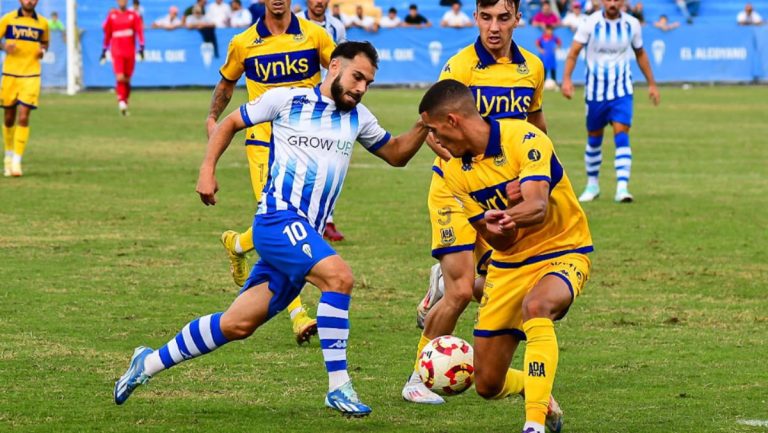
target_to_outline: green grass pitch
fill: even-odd
[[[317,340],[301,349],[294,343],[286,314],[278,316],[250,338],[157,376],[120,408],[112,403],[112,385],[125,368],[133,348],[139,344],[162,345],[193,317],[225,309],[236,295],[218,237],[224,229],[246,229],[255,209],[240,137],[219,164],[220,204],[206,209],[193,191],[204,148],[204,124],[210,91],[138,92],[134,94],[131,117],[119,118],[113,94],[87,93],[72,97],[45,94],[34,116],[23,179],[0,178],[0,431],[65,432],[101,431],[162,432],[212,431],[219,432],[515,432],[523,425],[523,403],[519,398],[487,403],[470,390],[441,407],[423,407],[402,402],[399,391],[409,372],[419,334],[415,326],[415,306],[426,287],[431,259],[426,201],[432,156],[425,147],[405,169],[394,169],[357,148],[335,218],[349,240],[336,246],[356,274],[349,356],[351,373],[361,397],[375,409],[367,420],[346,420],[322,406],[327,381]],[[606,138],[602,181],[603,198],[586,206],[596,248],[592,279],[566,319],[557,326],[561,359],[554,392],[566,414],[565,432],[760,432],[766,428],[739,424],[739,420],[768,420],[768,250],[768,132],[766,87],[696,87],[688,91],[662,87],[662,106],[653,109],[642,87],[637,90],[632,140],[634,163],[631,187],[637,202],[626,206],[614,203],[613,143]],[[544,107],[554,144],[576,188],[583,187],[584,105],[548,91]],[[364,100],[388,129],[398,133],[413,124],[421,91],[372,89]],[[462,317],[457,334],[470,340],[475,304]],[[319,291],[308,287],[304,298],[314,314]],[[244,90],[239,90],[230,110],[244,100]]]

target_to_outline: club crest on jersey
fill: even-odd
[[[456,241],[456,237],[454,231],[455,230],[451,227],[447,228],[442,228],[440,229],[441,237],[441,243],[444,245],[448,245],[452,244]]]
[[[528,153],[528,159],[534,162],[539,161],[541,158],[541,152],[536,149],[531,149]]]
[[[305,40],[306,38],[306,36],[302,33],[298,33],[300,34],[295,34],[293,37],[294,41],[300,42]]]
[[[302,251],[310,258],[312,258],[312,252],[311,248],[309,244],[303,244],[302,247]]]
[[[495,165],[497,166],[501,166],[505,164],[506,163],[506,159],[503,153],[503,152],[498,155],[494,156],[494,158],[493,160]]]
[[[522,63],[517,66],[517,72],[524,75],[529,73],[530,72],[529,69],[525,63]]]

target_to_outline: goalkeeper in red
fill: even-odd
[[[116,78],[116,90],[119,111],[124,116],[128,115],[128,102],[130,94],[130,81],[134,70],[136,58],[136,46],[138,41],[138,55],[141,60],[144,55],[144,38],[142,17],[136,12],[127,8],[127,0],[117,0],[117,8],[110,11],[103,25],[104,35],[104,44],[100,59],[102,63],[106,61],[106,53],[109,48],[112,58],[113,68]]]

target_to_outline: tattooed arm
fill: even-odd
[[[228,80],[222,77],[213,92],[208,116],[206,121],[207,137],[210,138],[217,124],[218,119],[224,111],[232,98],[236,82]]]

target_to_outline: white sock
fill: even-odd
[[[296,316],[297,316],[300,314],[305,311],[302,305],[290,311],[290,316],[291,320],[295,320]]]
[[[338,371],[328,372],[329,378],[329,392],[332,392],[351,380],[348,374],[347,370],[342,370]]]
[[[22,161],[22,156],[14,153],[12,159],[14,164],[15,163],[19,163],[19,165]]]
[[[13,157],[14,153],[12,150],[10,151],[5,151],[5,158],[7,158],[11,159]]]
[[[326,223],[328,224],[332,224],[334,223],[333,219],[333,215],[332,214],[326,219]]]
[[[621,190],[625,190],[628,189],[628,181],[627,181],[622,180],[617,182],[617,191]]]
[[[545,427],[542,425],[538,423],[530,421],[526,421],[526,422],[523,427],[523,433],[545,433]],[[532,428],[533,430],[528,430]]]
[[[144,363],[144,370],[146,375],[152,376],[161,371],[165,369],[165,367],[162,362],[159,353],[159,351],[155,350],[145,358]]]
[[[235,240],[235,252],[239,254],[241,254],[244,252],[242,247],[240,243],[240,236],[238,235]]]
[[[590,187],[594,187],[599,188],[599,178],[596,176],[589,176],[587,180],[587,186]]]

